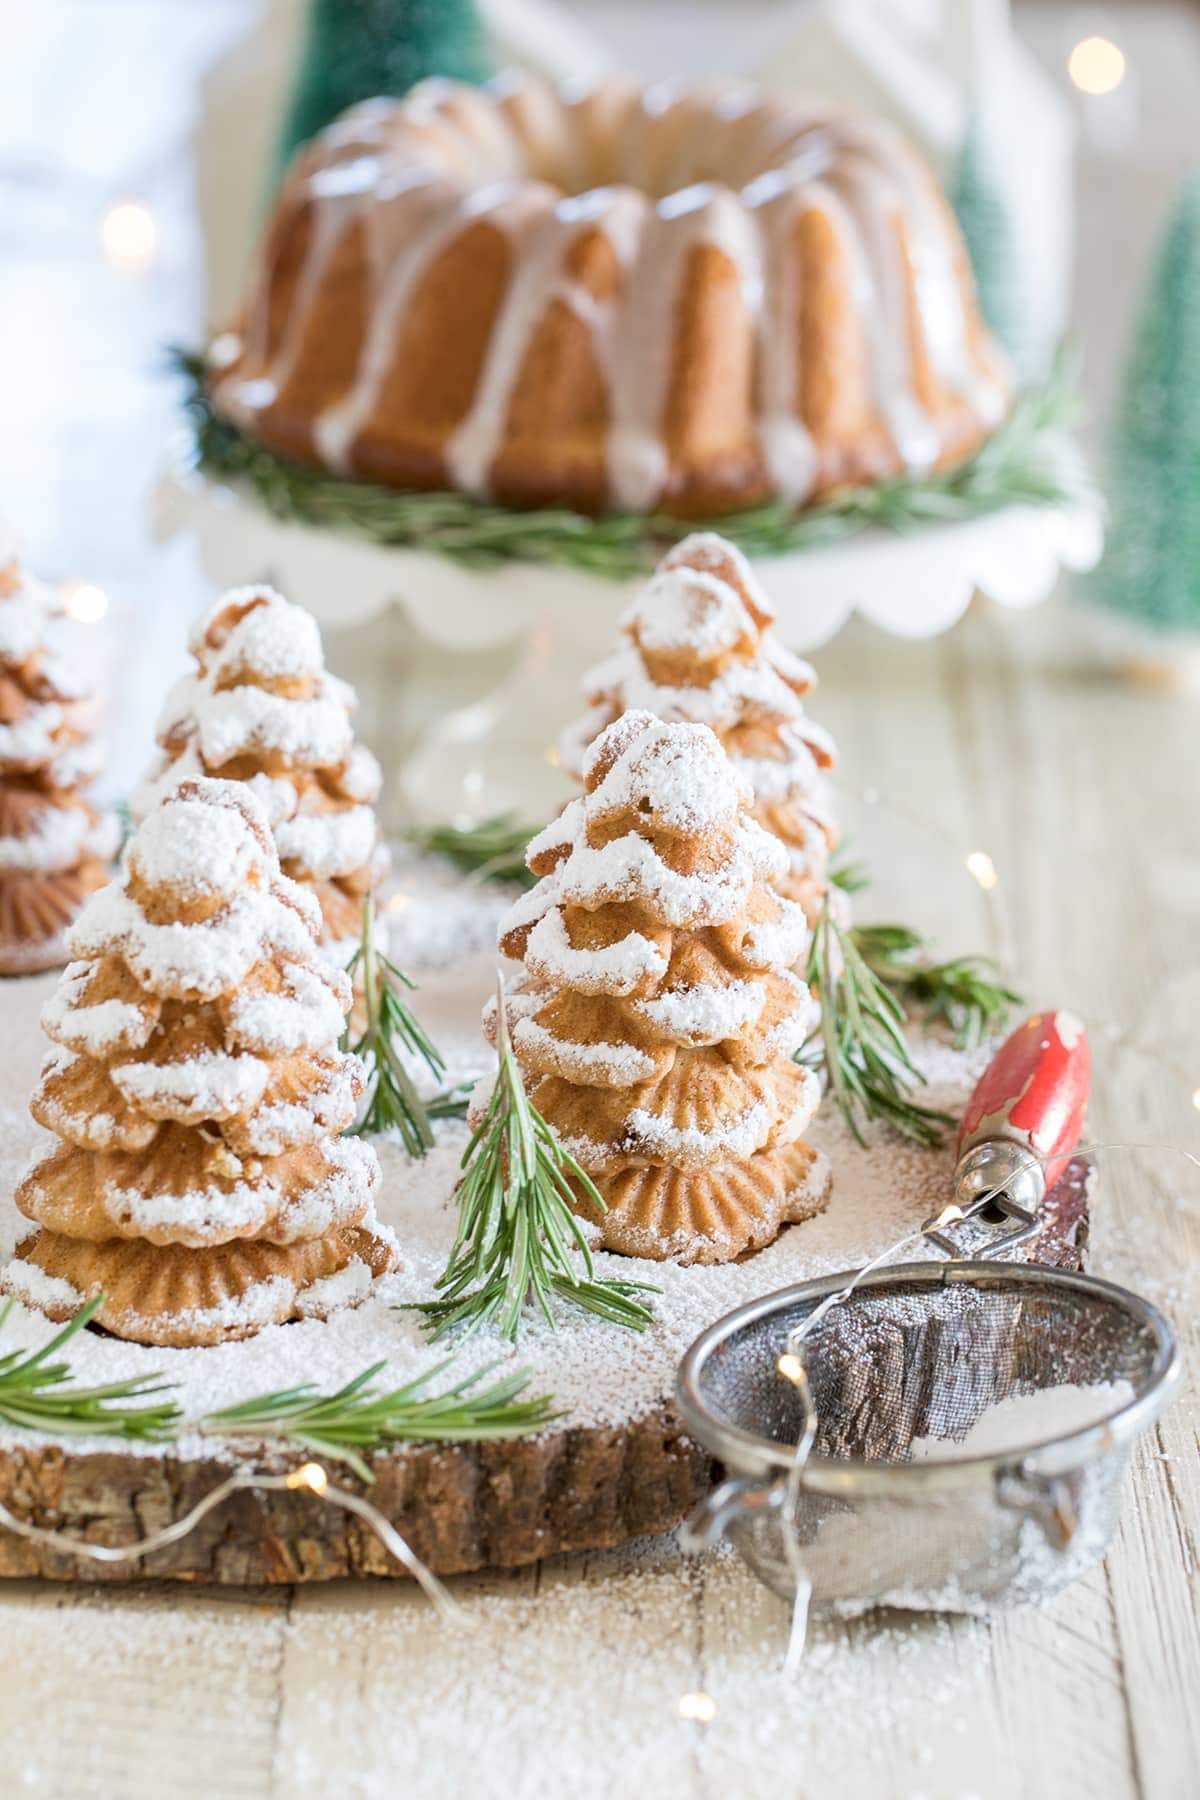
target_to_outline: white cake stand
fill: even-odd
[[[451,652],[517,645],[517,666],[486,699],[447,713],[425,732],[399,775],[410,809],[418,817],[467,821],[510,809],[532,819],[546,816],[566,791],[553,748],[559,730],[578,709],[578,682],[585,669],[614,646],[618,618],[642,579],[611,581],[564,567],[512,563],[492,572],[473,571],[437,554],[377,546],[343,532],[278,521],[247,495],[187,469],[179,460],[165,474],[155,499],[158,538],[194,533],[205,573],[219,587],[268,578],[330,628],[364,623],[391,606],[400,606],[423,638]],[[905,536],[874,528],[838,544],[755,561],[755,568],[779,615],[779,632],[790,648],[805,652],[828,642],[856,611],[887,632],[912,639],[937,635],[959,621],[977,590],[1006,607],[1026,608],[1048,597],[1062,568],[1080,572],[1095,565],[1103,544],[1103,521],[1098,504],[1064,508],[1019,506],[966,522],[931,526]]]

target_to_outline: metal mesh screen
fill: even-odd
[[[859,1289],[816,1322],[804,1339],[805,1360],[819,1422],[812,1460],[805,1466],[793,1511],[779,1505],[745,1509],[728,1528],[751,1564],[779,1593],[792,1594],[801,1566],[816,1605],[851,1613],[879,1604],[971,1611],[1046,1597],[1102,1556],[1116,1522],[1129,1439],[1103,1438],[1047,1467],[1024,1455],[1034,1444],[1015,1447],[994,1463],[958,1461],[957,1473],[947,1470],[959,1442],[987,1409],[1009,1397],[1068,1384],[1084,1388],[1126,1380],[1136,1396],[1162,1386],[1162,1346],[1152,1327],[1116,1296],[1066,1286],[1032,1269],[1020,1284],[985,1274],[965,1281],[888,1271],[884,1285]],[[791,1451],[802,1434],[803,1416],[797,1389],[777,1368],[790,1336],[819,1302],[811,1300],[777,1308],[735,1330],[706,1358],[700,1383],[706,1405],[721,1421]],[[916,1438],[946,1441],[946,1455],[924,1443],[919,1464],[909,1456]],[[844,1484],[820,1473],[854,1458]],[[865,1461],[873,1471],[870,1483],[854,1475]]]
[[[1154,1335],[1127,1311],[1103,1296],[1054,1288],[1019,1292],[960,1283],[945,1286],[916,1281],[896,1284],[884,1292],[860,1290],[831,1309],[806,1338],[807,1364],[819,1421],[816,1455],[904,1461],[915,1437],[962,1439],[984,1410],[1010,1395],[1068,1383],[1086,1385],[1127,1379],[1137,1393],[1153,1371],[1156,1349]],[[706,1399],[727,1422],[783,1445],[794,1445],[803,1427],[797,1391],[777,1374],[776,1361],[810,1308],[797,1307],[759,1321],[736,1334],[705,1367]]]

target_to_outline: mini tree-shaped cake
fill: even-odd
[[[630,1255],[687,1262],[722,1262],[771,1242],[785,1222],[803,1220],[824,1207],[829,1189],[828,1164],[801,1136],[818,1105],[819,1082],[791,1058],[811,1027],[815,1003],[793,967],[804,958],[810,933],[803,909],[776,891],[788,864],[785,848],[752,818],[749,791],[708,726],[664,723],[644,711],[632,711],[604,730],[584,758],[585,793],[529,845],[529,867],[543,878],[503,921],[499,947],[524,961],[525,974],[506,1002],[512,1044],[530,1081],[530,1099],[595,1183],[608,1210],[596,1220],[604,1246]],[[595,1213],[580,1195],[580,1215]]]
[[[194,1345],[244,1337],[275,1321],[326,1314],[366,1296],[373,1277],[396,1265],[395,1243],[373,1217],[379,1162],[366,1142],[337,1135],[352,1121],[363,1084],[363,1067],[338,1047],[350,996],[348,978],[317,951],[319,911],[312,895],[282,876],[265,816],[245,785],[200,778],[187,781],[138,829],[126,852],[123,877],[93,896],[71,932],[72,961],[42,1016],[53,1045],[31,1104],[34,1117],[61,1140],[19,1183],[16,1204],[41,1229],[20,1244],[4,1278],[8,1289],[57,1320],[71,1316],[87,1299],[104,1294],[97,1321],[119,1336],[153,1344]]]
[[[114,815],[98,811],[81,791],[100,769],[100,750],[91,730],[89,692],[46,644],[46,630],[59,607],[51,590],[22,577],[15,558],[0,549],[0,975],[25,974],[65,962],[64,934],[90,894],[105,883],[120,835]]]
[[[834,747],[829,735],[805,715],[804,699],[817,682],[812,667],[786,650],[773,633],[774,614],[742,555],[732,544],[713,533],[697,533],[671,550],[621,621],[622,644],[616,653],[585,676],[584,687],[590,710],[565,733],[561,748],[565,767],[578,777],[586,748],[601,729],[629,708],[645,708],[664,721],[702,723],[712,728],[753,792],[755,817],[787,846],[789,857],[782,888],[814,921],[826,888],[829,850],[837,838],[823,774],[834,762]]]
[[[380,769],[371,751],[353,741],[352,717],[356,702],[352,688],[326,671],[319,630],[312,616],[268,587],[247,587],[225,594],[197,624],[189,644],[198,669],[178,682],[168,697],[159,726],[160,758],[134,799],[134,816],[143,817],[187,776],[206,775],[247,782],[267,813],[284,873],[314,893],[321,910],[321,941],[335,957],[344,957],[359,939],[364,900],[377,884],[386,864],[373,809],[380,790]]]

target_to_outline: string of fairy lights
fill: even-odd
[[[0,1502],[0,1525],[24,1540],[55,1552],[98,1565],[111,1566],[140,1561],[189,1537],[207,1516],[237,1492],[306,1492],[330,1505],[361,1518],[393,1558],[411,1574],[442,1617],[448,1621],[461,1622],[463,1612],[439,1580],[416,1555],[389,1519],[365,1497],[331,1483],[324,1467],[310,1460],[287,1474],[273,1475],[241,1468],[220,1482],[178,1519],[131,1544],[113,1545],[85,1540],[22,1520]]]

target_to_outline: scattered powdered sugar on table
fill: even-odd
[[[699,1792],[775,1800],[797,1769],[840,1767],[848,1720],[882,1740],[873,1769],[884,1792],[892,1732],[932,1739],[928,1793],[938,1792],[947,1745],[965,1750],[974,1699],[994,1676],[989,1644],[973,1627],[936,1617],[916,1625],[879,1617],[868,1630],[815,1624],[801,1681],[779,1679],[787,1612],[726,1552],[707,1559],[703,1597],[659,1540],[587,1560],[587,1579],[565,1580],[557,1557],[532,1574],[456,1578],[454,1596],[469,1609],[469,1629],[440,1625],[412,1584],[326,1584],[317,1590],[204,1590],[168,1583],[114,1589],[80,1582],[67,1597],[52,1584],[7,1583],[5,1625],[22,1655],[4,1720],[7,1785],[16,1792],[47,1796],[115,1791],[134,1766],[142,1783],[120,1791],[305,1796],[333,1793],[346,1800],[442,1800],[450,1792],[481,1800],[612,1800],[613,1795]],[[700,1687],[716,1701],[716,1718],[701,1727],[680,1712],[681,1696]],[[181,1720],[202,1722],[186,1732],[186,1779],[165,1773],[180,1766]],[[691,1791],[680,1777],[702,1757],[706,1784]],[[586,1660],[587,1680],[564,1679]]]
[[[855,1143],[832,1109],[825,1106],[808,1135],[832,1158],[835,1186],[829,1210],[741,1264],[688,1268],[599,1254],[596,1265],[604,1273],[658,1286],[654,1325],[639,1336],[562,1307],[558,1333],[532,1319],[515,1348],[485,1333],[453,1346],[463,1373],[501,1358],[530,1371],[531,1391],[552,1393],[565,1425],[610,1426],[643,1415],[671,1396],[677,1361],[697,1333],[717,1317],[750,1298],[800,1280],[856,1266],[917,1225],[949,1190],[952,1150],[929,1152],[887,1136],[864,1148]],[[387,1359],[389,1378],[405,1382],[445,1357],[447,1345],[430,1348],[408,1303],[428,1298],[449,1254],[457,1222],[453,1196],[467,1129],[453,1122],[439,1127],[437,1147],[422,1162],[409,1159],[396,1139],[377,1140],[383,1171],[378,1214],[399,1236],[404,1267],[380,1283],[376,1299],[327,1322],[308,1320],[267,1329],[246,1342],[189,1350],[153,1349],[87,1333],[71,1346],[77,1378],[96,1382],[153,1370],[179,1385],[178,1401],[188,1417],[302,1381],[329,1391],[377,1360]],[[479,1013],[494,987],[496,959],[492,953],[447,953],[445,878],[411,861],[399,871],[408,893],[398,956],[415,973],[414,945],[431,942],[445,968],[420,978],[415,1007],[448,1058],[447,1082],[486,1073],[493,1060],[479,1028]],[[6,1030],[0,1043],[0,1254],[29,1229],[11,1201],[15,1183],[48,1136],[28,1118],[27,1104],[45,1047],[37,1016],[56,979],[52,976],[6,983]],[[931,1043],[922,1050],[930,1104],[954,1107],[962,1102],[986,1059],[986,1049],[968,1057]],[[37,1313],[16,1306],[4,1329],[4,1348],[42,1345],[54,1329]],[[468,890],[490,924],[505,895]],[[484,927],[473,918],[462,932],[466,945],[476,942]],[[201,1451],[200,1439],[184,1439],[184,1453]]]

